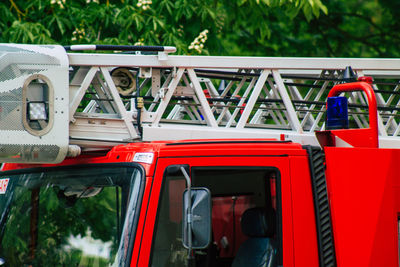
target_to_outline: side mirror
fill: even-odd
[[[202,249],[208,247],[211,241],[211,195],[210,191],[206,188],[191,188],[191,197],[189,201],[189,191],[187,188],[184,192],[183,197],[183,223],[182,227],[183,239],[183,244],[185,248],[192,249]],[[189,229],[191,229],[191,239],[189,236]],[[191,202],[191,207],[189,206]]]

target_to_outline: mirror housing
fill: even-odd
[[[188,208],[188,189],[185,190],[183,196],[183,214],[182,235],[183,247],[190,249],[203,249],[209,246],[211,242],[211,193],[207,188],[203,187],[198,188],[194,187],[195,188],[191,188],[191,201],[192,205]],[[188,229],[188,224],[191,224],[192,240],[192,247],[189,246]],[[188,212],[190,207],[192,215],[189,219]]]

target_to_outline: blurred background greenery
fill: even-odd
[[[332,57],[398,57],[400,38],[399,23],[400,1],[384,0],[226,0],[29,0],[3,0],[0,4],[0,42],[55,44],[67,45],[72,44],[168,45],[177,46],[179,54],[269,56],[309,56]]]

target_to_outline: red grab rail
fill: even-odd
[[[369,110],[369,128],[361,129],[350,129],[330,130],[316,133],[319,140],[322,146],[336,146],[336,142],[334,137],[338,137],[349,144],[355,147],[372,147],[376,148],[379,147],[378,132],[378,127],[377,104],[375,94],[373,89],[369,83],[363,82],[355,82],[351,83],[347,83],[335,85],[331,90],[328,95],[328,97],[333,97],[338,95],[343,92],[347,92],[362,91],[366,94],[368,102]]]

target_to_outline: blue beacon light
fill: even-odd
[[[348,114],[348,105],[347,98],[345,97],[329,97],[327,100],[327,111],[326,128],[327,130],[340,129],[348,129],[349,127]]]

